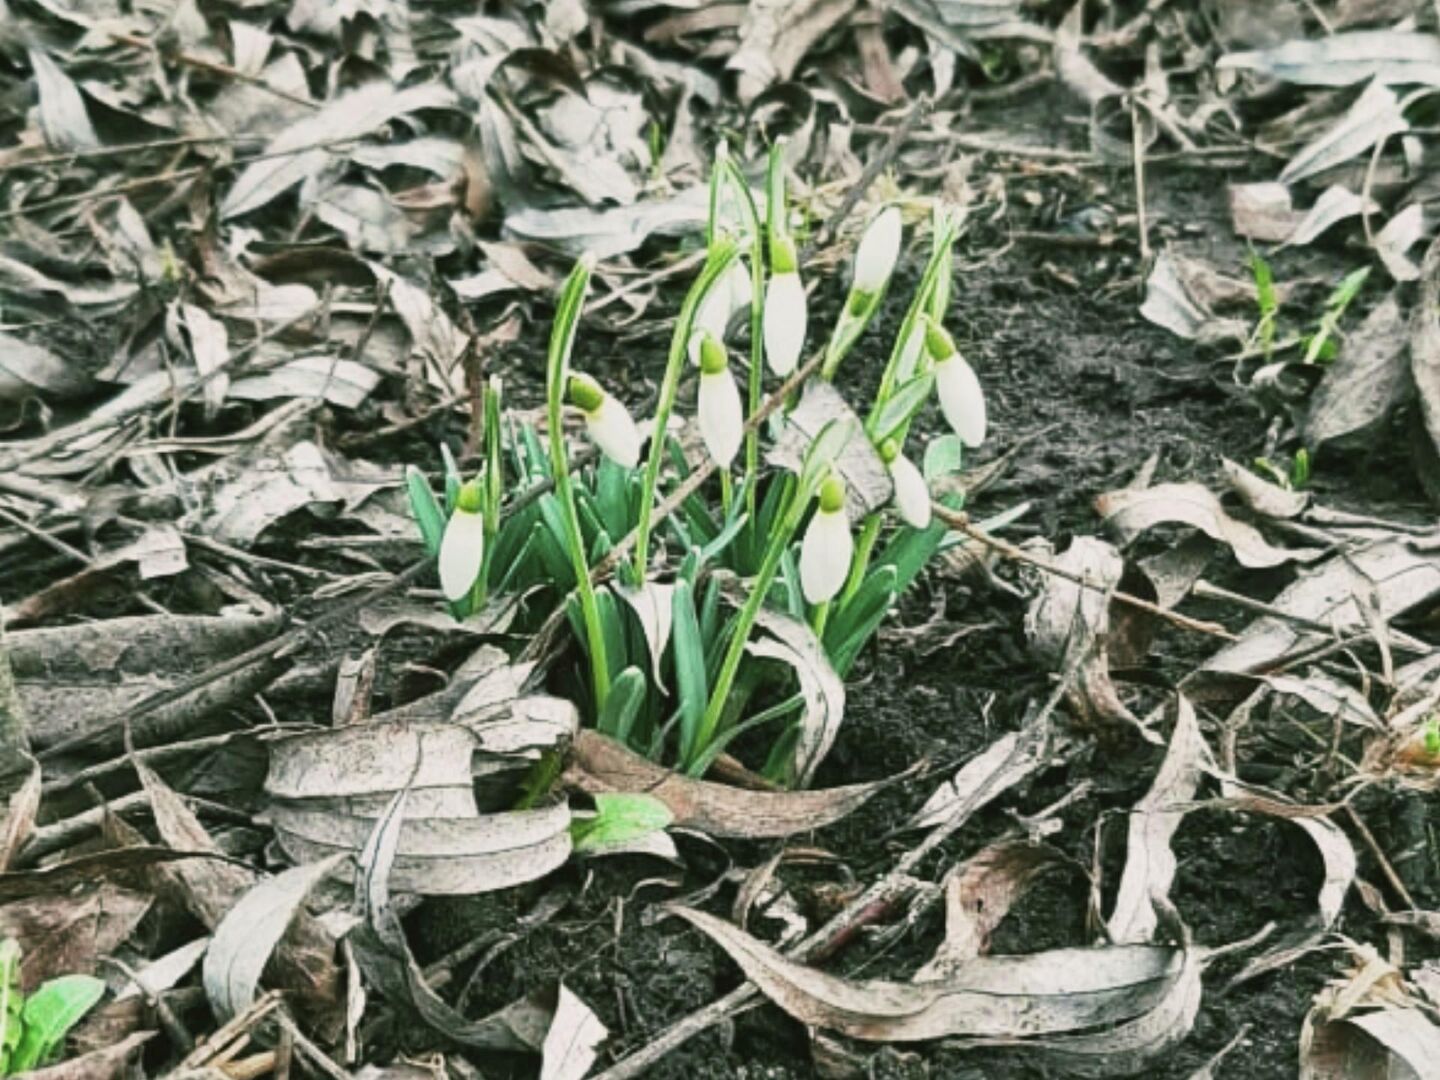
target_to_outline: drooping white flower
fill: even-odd
[[[785,377],[795,370],[804,347],[808,320],[806,292],[797,271],[791,271],[773,274],[767,284],[763,316],[763,336],[766,358],[773,372],[778,376]]]
[[[728,468],[733,461],[743,440],[744,418],[740,393],[729,367],[723,344],[717,337],[705,336],[701,348],[701,367],[697,405],[697,421],[706,449],[719,467]]]
[[[902,519],[913,528],[924,529],[930,525],[932,512],[930,492],[921,471],[896,448],[887,465],[894,488],[894,503]]]
[[[984,441],[987,427],[986,408],[983,389],[974,371],[956,349],[948,333],[937,322],[929,321],[925,344],[933,363],[937,391],[942,411],[949,425],[967,448],[979,447]]]
[[[582,374],[572,374],[567,387],[570,400],[584,414],[588,435],[606,457],[625,468],[634,468],[638,464],[642,442],[637,426],[624,406],[590,377]]]
[[[855,254],[852,289],[865,293],[875,293],[888,282],[899,256],[902,223],[899,209],[892,205],[886,207],[871,221],[862,237]]]
[[[438,566],[442,590],[447,600],[456,602],[469,595],[482,568],[485,542],[485,521],[481,512],[482,496],[479,484],[472,480],[462,485],[456,499],[456,504],[443,533],[438,559]]]
[[[854,544],[845,507],[843,483],[833,473],[821,484],[817,507],[803,538],[799,565],[802,591],[807,602],[817,604],[834,599],[846,582],[853,557]]]

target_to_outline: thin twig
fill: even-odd
[[[1027,564],[1048,574],[1066,579],[1082,587],[1108,594],[1112,599],[1146,612],[1184,629],[1229,641],[1238,640],[1238,636],[1216,623],[1194,619],[1123,591],[1110,590],[1078,573],[1056,565],[1032,554],[973,525],[966,514],[935,502],[933,508],[934,514],[953,529],[990,548],[1006,558]]]
[[[142,153],[154,150],[213,144],[266,143],[269,137],[242,135],[216,135],[212,136],[188,136],[111,145],[29,158],[24,158],[0,163],[0,174],[21,169],[44,168],[56,165],[76,164],[84,161]]]
[[[259,77],[248,74],[228,65],[183,52],[162,50],[155,41],[140,36],[109,29],[108,34],[116,42],[149,51],[161,58],[169,58],[187,66],[251,85],[291,102],[314,110],[320,107],[317,103],[274,86]]]

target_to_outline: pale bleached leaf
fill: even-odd
[[[846,697],[844,683],[827,658],[822,644],[807,624],[773,612],[761,612],[756,624],[770,636],[753,638],[747,645],[747,652],[754,656],[776,660],[793,668],[805,703],[798,721],[798,734],[792,756],[786,771],[789,787],[807,787],[832,746],[844,717]]]
[[[1347,112],[1327,130],[1300,150],[1287,164],[1278,178],[1281,183],[1292,184],[1337,165],[1342,164],[1371,149],[1378,142],[1410,128],[1400,109],[1400,103],[1394,91],[1379,82],[1374,82],[1364,91]]]
[[[1314,86],[1345,86],[1375,78],[1379,83],[1440,85],[1440,41],[1431,33],[1409,30],[1364,30],[1326,35],[1307,40],[1294,40],[1266,49],[1228,54],[1219,58],[1217,68],[1250,70],[1289,82]]]
[[[1097,498],[1095,507],[1121,544],[1127,544],[1153,527],[1163,524],[1182,524],[1192,526],[1230,547],[1239,563],[1250,568],[1267,568],[1293,561],[1310,561],[1322,552],[1306,548],[1284,549],[1270,544],[1256,528],[1229,515],[1212,492],[1199,483],[1166,483],[1139,490],[1121,489],[1105,493]]]
[[[541,1080],[583,1080],[598,1056],[598,1047],[609,1035],[608,1030],[591,1009],[562,983],[559,987],[556,1010],[542,1048]]]
[[[318,862],[294,867],[258,883],[238,899],[217,928],[203,963],[203,980],[207,997],[217,1016],[224,1021],[244,1011],[255,1000],[261,975],[271,955],[308,894],[330,873],[349,860],[349,854],[338,854]]]
[[[32,48],[29,52],[30,63],[38,86],[40,122],[47,143],[54,151],[78,151],[98,148],[101,143],[90,119],[81,93],[74,83],[41,48]]]

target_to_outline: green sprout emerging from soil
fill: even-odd
[[[61,976],[46,982],[29,995],[22,993],[20,981],[21,946],[12,938],[6,938],[0,945],[0,1076],[16,1076],[58,1061],[68,1032],[103,996],[106,987],[102,981],[87,975],[76,974]]]
[[[981,385],[944,327],[957,219],[937,211],[927,262],[867,409],[854,411],[835,386],[845,358],[860,342],[885,297],[903,242],[900,210],[888,205],[871,217],[854,255],[848,292],[824,346],[805,359],[811,324],[799,250],[787,205],[781,147],[769,160],[763,214],[740,170],[721,147],[712,173],[706,259],[680,307],[652,417],[638,425],[622,401],[570,362],[594,264],[587,256],[575,264],[560,293],[548,349],[544,430],[504,413],[498,380],[483,392],[483,465],[469,478],[443,448],[445,484],[441,498],[413,466],[407,474],[412,507],[426,548],[437,559],[444,596],[457,619],[492,618],[503,609],[513,629],[534,629],[559,611],[572,631],[579,663],[553,669],[593,727],[637,752],[699,777],[745,733],[764,732],[765,776],[779,784],[804,784],[799,721],[817,684],[843,679],[884,617],[946,540],[946,527],[932,519],[930,481],[960,468],[963,449],[983,442],[987,420]],[[934,397],[954,433],[931,441],[917,467],[905,450],[915,417]],[[592,465],[575,455],[565,430],[566,417],[579,417],[596,452]],[[695,378],[693,418],[699,446],[681,441],[674,420],[689,409],[687,373]],[[736,372],[728,337],[738,324],[749,327],[748,349]],[[504,493],[529,496],[501,507]],[[766,371],[779,382],[766,398]]]
[[[1272,268],[1264,258],[1252,252],[1249,259],[1249,268],[1255,290],[1258,315],[1247,346],[1247,351],[1257,350],[1268,362],[1278,350],[1293,348],[1303,349],[1302,360],[1304,364],[1328,364],[1337,357],[1340,325],[1348,309],[1359,294],[1369,276],[1370,267],[1362,267],[1346,275],[1333,289],[1312,329],[1299,332],[1285,339],[1279,339],[1282,307]]]

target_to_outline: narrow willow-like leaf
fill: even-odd
[[[910,379],[899,387],[894,394],[878,411],[870,423],[869,433],[877,445],[890,438],[911,421],[917,412],[925,405],[933,390],[935,379],[933,372],[925,372]]]
[[[611,685],[611,691],[597,719],[597,729],[623,743],[627,742],[635,720],[646,693],[646,679],[640,668],[632,665],[626,668],[616,676]]]
[[[412,512],[428,555],[434,559],[438,554],[446,522],[446,516],[423,473],[413,466],[408,466],[405,475],[407,492]]]
[[[681,760],[690,760],[695,748],[695,740],[708,703],[709,693],[704,642],[691,588],[688,582],[681,580],[676,583],[672,597],[672,637],[676,683],[679,695]]]

